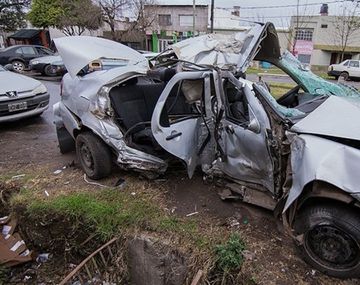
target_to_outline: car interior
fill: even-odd
[[[153,137],[151,129],[151,121],[152,115],[159,98],[167,83],[176,73],[174,69],[167,69],[157,78],[147,76],[135,77],[124,82],[117,86],[113,87],[110,91],[109,96],[111,101],[111,105],[114,112],[115,121],[123,132],[125,138],[129,144],[137,148],[148,152],[161,151],[161,149]],[[179,83],[175,85],[166,101],[165,106],[162,112],[160,124],[165,127],[177,121],[191,117],[200,115],[193,102],[188,102]]]

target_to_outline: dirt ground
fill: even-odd
[[[304,263],[299,256],[291,239],[284,234],[280,224],[274,218],[271,212],[239,202],[222,202],[217,193],[220,189],[214,185],[204,183],[201,173],[197,173],[193,179],[189,180],[184,169],[179,168],[170,170],[163,179],[153,182],[154,188],[158,188],[165,192],[168,202],[168,208],[173,210],[178,216],[185,217],[188,213],[198,212],[198,219],[211,219],[217,224],[228,228],[232,231],[238,231],[247,243],[251,258],[245,264],[243,269],[248,275],[253,276],[253,284],[359,284],[359,280],[341,280],[330,278],[314,270]],[[76,191],[76,186],[81,184],[95,190],[97,186],[89,185],[84,181],[82,173],[77,164],[75,153],[61,155],[58,149],[55,130],[52,124],[52,110],[48,109],[41,117],[4,125],[0,125],[0,175],[15,175],[24,173],[29,169],[42,169],[46,175],[53,176],[55,170],[63,170],[58,176],[59,183],[71,182],[70,187],[67,183],[67,188],[72,187],[72,191]],[[115,170],[112,176],[99,182],[112,187],[119,178],[138,177],[136,173],[127,173],[120,170]],[[54,90],[59,87],[54,83],[49,83]],[[62,168],[67,165],[73,164],[75,161],[75,167]],[[56,95],[52,95],[52,103],[58,99]],[[51,196],[51,184],[48,191]]]

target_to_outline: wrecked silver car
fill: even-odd
[[[171,46],[167,52],[159,56],[157,67],[150,70],[147,61],[142,55],[127,47],[104,39],[81,37],[58,38],[55,42],[69,73],[63,77],[61,102],[54,106],[55,121],[61,153],[75,148],[83,170],[90,178],[99,179],[109,174],[113,160],[122,168],[137,170],[149,176],[163,174],[171,162],[178,158],[185,162],[190,177],[200,167],[207,177],[221,180],[231,197],[237,195],[244,201],[272,210],[279,216],[301,249],[306,261],[319,270],[335,277],[360,277],[360,189],[359,164],[360,158],[359,93],[351,88],[330,83],[302,68],[296,60],[289,55],[281,56],[277,35],[273,24],[255,25],[249,30],[232,36],[212,34],[180,42]],[[242,79],[250,60],[267,60],[285,70],[299,84],[276,101],[265,86]]]

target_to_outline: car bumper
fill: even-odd
[[[36,64],[29,64],[29,69],[37,72],[43,72],[44,67],[48,64],[45,63],[40,63]]]
[[[19,99],[15,100],[11,100],[0,102],[0,123],[13,121],[32,116],[38,115],[45,111],[49,106],[49,97],[50,99],[49,93],[44,93],[46,94],[42,94],[27,98]],[[10,112],[8,108],[8,104],[16,103],[17,102],[27,102],[27,109],[13,112]]]
[[[330,76],[340,76],[341,71],[340,73],[340,71],[330,70],[332,71],[328,71],[327,74]]]

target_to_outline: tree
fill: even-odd
[[[131,14],[132,21],[127,25],[127,29],[122,31],[118,33],[120,42],[127,35],[136,33],[138,35],[143,38],[144,44],[146,40],[146,31],[152,27],[156,26],[157,22],[158,13],[157,12],[157,0],[131,0],[130,6],[131,4],[132,16]]]
[[[62,30],[65,35],[80,35],[86,30],[95,30],[99,28],[102,24],[102,17],[101,8],[93,4],[91,0],[59,0],[62,8],[64,12],[60,15],[56,24],[56,27]]]
[[[345,51],[347,47],[351,42],[353,38],[354,33],[360,28],[360,17],[358,16],[359,0],[354,2],[350,7],[345,5],[344,6],[341,15],[335,17],[334,26],[334,35],[335,45],[339,46],[341,51],[340,56],[340,62],[342,62],[344,58]]]
[[[96,30],[102,25],[102,19],[101,10],[99,6],[93,4],[92,0],[33,0],[31,10],[28,15],[28,18],[33,25],[37,27],[47,28],[48,27],[55,27],[61,30],[66,35],[81,35],[86,30]]]
[[[115,40],[117,39],[116,32],[116,25],[117,21],[120,21],[120,19],[123,15],[124,10],[131,8],[132,0],[99,0],[98,3],[102,10],[103,20],[103,21],[109,25],[112,39]]]
[[[24,27],[26,23],[25,22],[25,14],[24,10],[30,5],[30,0],[0,0],[0,29],[7,32],[16,30],[20,27]]]

